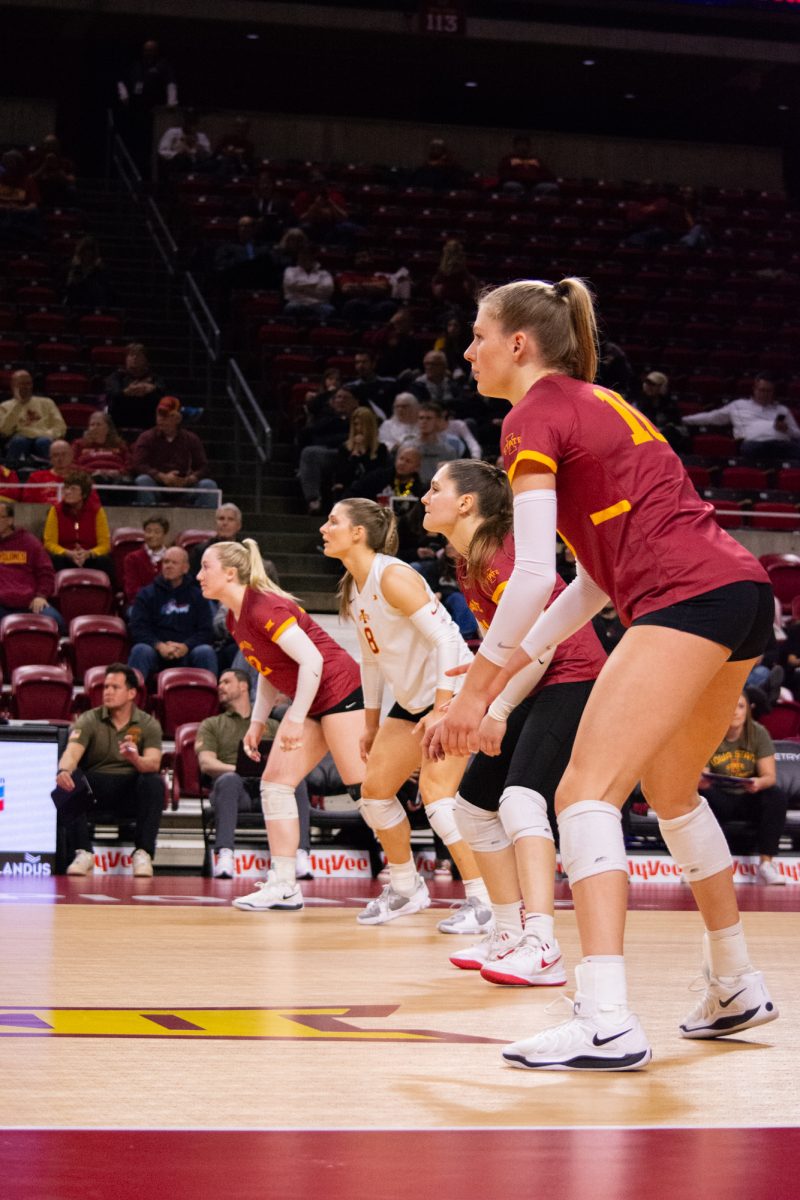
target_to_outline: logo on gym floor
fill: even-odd
[[[399,1010],[395,1005],[344,1005],[340,1006],[285,1006],[270,1008],[134,1008],[130,1009],[18,1007],[0,1007],[0,1037],[197,1038],[209,1039],[290,1041],[301,1040],[398,1042],[415,1043],[496,1043],[496,1039],[427,1029],[387,1028],[381,1024]]]

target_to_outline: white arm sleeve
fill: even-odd
[[[443,621],[441,605],[437,604],[436,610],[431,612],[430,605],[427,603],[410,616],[410,621],[422,636],[434,647],[436,656],[436,690],[454,691],[455,679],[446,675],[447,671],[458,666],[463,654],[464,642],[456,625],[449,619]]]
[[[506,720],[511,712],[533,689],[539,682],[547,670],[554,654],[554,649],[548,649],[545,653],[533,660],[529,666],[524,668],[511,678],[503,690],[490,705],[488,715],[497,720]]]
[[[259,674],[257,686],[256,696],[251,715],[251,721],[265,724],[274,706],[278,691],[268,680],[265,676]]]
[[[384,679],[373,653],[359,631],[359,637],[361,652],[361,661],[360,666],[365,709],[381,709],[383,695]]]
[[[299,668],[295,695],[286,716],[291,720],[301,724],[305,719],[317,693],[322,676],[323,660],[321,653],[303,630],[296,623],[291,625],[281,634],[276,643],[283,652],[297,663]]]
[[[547,488],[524,491],[514,497],[515,564],[489,629],[478,652],[497,665],[505,665],[551,596],[556,577],[555,561],[557,504],[555,490]]]
[[[608,601],[607,596],[577,562],[575,580],[561,593],[545,612],[541,614],[521,643],[523,651],[533,659],[538,658],[546,647],[553,647],[573,634],[601,610]]]

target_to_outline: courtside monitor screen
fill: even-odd
[[[58,761],[66,730],[53,726],[0,726],[0,884],[6,875],[49,875],[53,868],[56,850],[56,811],[50,794],[54,787]]]

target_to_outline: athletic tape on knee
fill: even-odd
[[[689,882],[696,882],[710,877],[732,866],[732,859],[727,842],[720,826],[705,798],[698,796],[699,804],[688,813],[672,819],[659,820],[659,828],[664,841],[673,859],[680,867]]]
[[[627,858],[621,824],[621,813],[616,807],[605,802],[589,800],[570,805],[558,815],[558,822],[562,862],[571,885],[591,876],[612,871],[621,871],[628,875]]]
[[[554,841],[553,833],[548,816],[546,799],[541,794],[532,789],[516,785],[506,787],[500,798],[499,805],[499,816],[506,834],[511,838],[513,844],[523,837],[537,837]]]
[[[297,819],[299,815],[294,787],[266,781],[262,781],[260,787],[262,809],[265,821],[284,819]]]
[[[489,853],[498,852],[510,847],[511,843],[501,822],[497,812],[484,809],[472,804],[457,793],[455,800],[455,819],[461,836],[474,852]]]
[[[402,823],[406,818],[406,812],[396,796],[388,799],[373,799],[361,797],[359,807],[363,820],[375,833],[392,828]]]
[[[449,846],[461,840],[461,835],[455,819],[455,799],[451,797],[445,797],[425,805],[425,811],[429,824],[445,845]]]

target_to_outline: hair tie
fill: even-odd
[[[566,283],[562,281],[552,284],[553,294],[556,299],[563,299],[568,297],[570,289]]]

